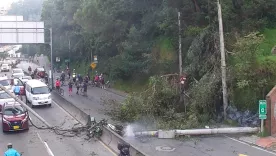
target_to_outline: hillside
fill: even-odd
[[[130,92],[138,90],[140,93],[130,97],[119,111],[119,116],[127,121],[141,119],[142,116],[149,115],[158,120],[164,118],[169,119],[180,118],[175,115],[185,116],[183,118],[191,118],[194,124],[206,121],[220,114],[221,110],[222,98],[220,71],[220,59],[216,2],[208,0],[153,0],[149,1],[133,0],[129,1],[119,0],[45,0],[43,6],[41,17],[47,27],[52,27],[54,34],[54,43],[53,47],[54,57],[61,57],[62,63],[55,66],[65,66],[64,59],[70,59],[72,68],[76,69],[78,73],[84,74],[88,72],[92,73],[89,65],[92,61],[93,55],[97,55],[99,61],[96,70],[106,74],[108,79],[115,83],[114,87]],[[226,0],[222,2],[225,43],[227,54],[227,79],[230,104],[236,106],[242,110],[248,109],[256,111],[257,107],[257,100],[264,98],[267,93],[275,84],[276,64],[276,58],[271,52],[276,42],[276,32],[275,28],[276,14],[276,4],[274,0],[262,1]],[[179,99],[179,92],[175,92],[175,86],[156,75],[164,75],[178,72],[178,11],[181,12],[181,25],[183,70],[188,76],[186,91],[187,95],[185,100],[188,105],[188,112],[184,113],[183,103]],[[45,48],[40,52],[49,55],[49,49]]]

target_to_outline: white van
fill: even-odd
[[[40,105],[46,105],[51,106],[52,101],[51,96],[51,91],[46,84],[42,82],[39,80],[30,80],[25,83],[26,100],[31,104],[31,108],[32,107]]]

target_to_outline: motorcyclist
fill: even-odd
[[[76,73],[74,68],[72,76],[74,84],[76,81]]]
[[[4,153],[4,156],[19,156],[22,154],[19,153],[13,148],[12,143],[8,143],[7,146],[8,150]]]
[[[31,74],[32,69],[30,65],[28,68],[29,74]]]

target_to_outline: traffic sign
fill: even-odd
[[[259,115],[266,115],[267,113],[267,105],[266,100],[259,100]]]
[[[71,62],[70,61],[70,59],[65,59],[65,63]]]
[[[94,69],[96,68],[97,64],[94,62],[90,64],[91,68]]]
[[[94,56],[94,61],[97,61],[97,55]]]
[[[60,58],[58,57],[56,57],[56,62],[60,62]]]
[[[267,119],[267,115],[259,115],[259,119],[263,119],[261,120]]]

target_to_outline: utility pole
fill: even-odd
[[[51,86],[53,90],[54,87],[53,72],[53,43],[52,32],[52,28],[48,29],[50,30],[50,43],[51,57],[51,81],[52,85]]]
[[[226,77],[226,68],[225,53],[224,42],[223,29],[222,18],[221,5],[219,1],[220,0],[217,0],[218,14],[219,27],[220,43],[221,60],[221,74],[222,82],[223,98],[224,117],[225,120],[227,118],[227,114],[226,110],[228,106],[227,88]]]
[[[178,21],[179,35],[178,33],[179,37],[179,74],[181,77],[182,73],[182,46],[181,41],[182,43],[181,32],[181,14],[179,10],[178,15]]]
[[[70,66],[71,56],[71,40],[69,36],[69,58],[68,65],[69,69],[70,67],[69,64]]]

